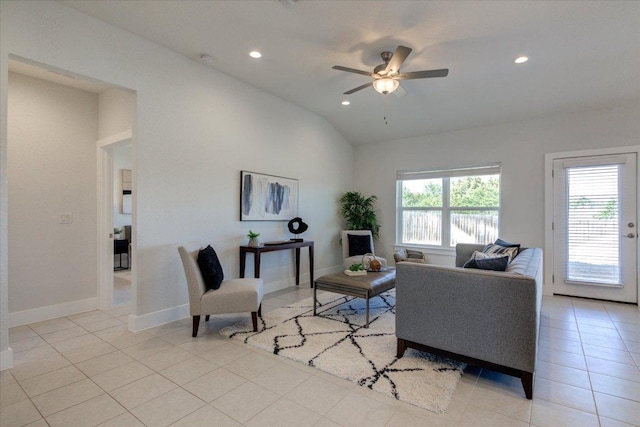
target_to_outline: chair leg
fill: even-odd
[[[403,357],[404,354],[407,347],[406,342],[405,340],[398,338],[397,341],[397,358],[399,358]]]
[[[258,310],[257,315],[258,313],[258,317],[262,317],[261,310],[261,305],[260,303]]]
[[[253,332],[257,332],[257,316],[258,318],[257,312],[253,311],[255,312],[251,312],[253,328]]]
[[[196,337],[198,332],[199,325],[200,319],[201,316],[199,315],[195,316],[193,316],[193,326],[192,337]]]
[[[526,398],[530,400],[532,399],[533,389],[533,373],[527,372],[522,372],[521,377],[521,381],[525,392]]]
[[[205,320],[205,321],[209,321],[210,317],[210,315],[206,315]]]

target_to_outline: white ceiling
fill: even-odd
[[[290,7],[277,0],[237,1],[119,1],[59,0],[64,4],[162,45],[196,61],[204,53],[213,57],[212,67],[325,117],[346,139],[355,144],[371,143],[471,127],[515,121],[567,111],[578,111],[640,102],[640,1],[347,1],[301,0]],[[443,68],[450,69],[449,77],[402,81],[406,96],[382,95],[369,88],[348,96],[341,93],[367,82],[370,77],[333,70],[333,64],[369,71],[382,62],[378,54],[385,50],[394,50],[400,43],[413,49],[401,70],[405,72]],[[263,58],[255,61],[247,55],[253,48],[262,51]],[[512,61],[519,55],[529,56],[529,63],[517,65]],[[339,104],[346,99],[352,102],[348,108]]]

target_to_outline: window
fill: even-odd
[[[433,171],[400,171],[397,175],[397,223],[396,244],[438,246],[446,248],[453,247],[458,243],[486,243],[495,241],[498,237],[500,196],[500,165]]]

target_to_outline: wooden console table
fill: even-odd
[[[296,286],[298,286],[300,281],[300,248],[304,247],[308,247],[309,253],[310,283],[310,287],[313,287],[314,279],[314,241],[304,241],[300,242],[287,242],[279,244],[263,245],[258,247],[246,246],[247,245],[240,246],[240,278],[244,278],[245,276],[246,257],[247,253],[254,253],[254,278],[260,278],[260,272],[261,254],[267,252],[295,249],[296,277]]]

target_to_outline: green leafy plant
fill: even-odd
[[[339,200],[341,205],[340,213],[346,221],[347,229],[356,230],[370,230],[374,239],[379,238],[379,231],[380,227],[375,209],[375,203],[378,197],[374,195],[367,197],[356,191],[346,192]]]
[[[250,239],[256,238],[261,235],[259,234],[261,233],[256,233],[251,230],[249,230],[249,234],[248,232],[247,237]]]
[[[363,264],[352,264],[349,268],[350,271],[361,271],[365,270]]]

